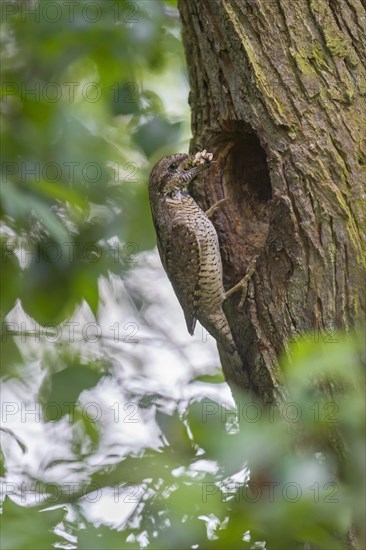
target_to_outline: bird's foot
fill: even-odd
[[[222,205],[224,203],[229,199],[226,198],[224,198],[218,201],[206,211],[205,212],[206,216],[209,218],[213,215],[215,211],[219,209]]]
[[[255,270],[256,258],[251,262],[248,268],[245,275],[241,281],[240,281],[233,287],[226,292],[225,293],[225,299],[226,299],[233,294],[240,290],[242,291],[242,296],[239,305],[240,310],[243,307],[247,294],[248,285],[249,281]]]

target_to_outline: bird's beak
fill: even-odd
[[[182,189],[186,191],[191,182],[195,179],[195,177],[206,169],[209,165],[209,163],[205,163],[205,164],[185,168],[183,173],[181,174],[180,179],[182,184]]]
[[[193,157],[191,155],[187,160],[187,162],[184,167],[185,172],[184,173],[184,178],[188,183],[194,179],[197,175],[207,169],[212,164],[216,162],[214,161],[208,161],[202,164],[199,164],[195,166],[192,166],[192,161]]]

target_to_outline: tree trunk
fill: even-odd
[[[240,280],[255,261],[243,307],[239,309],[240,293],[235,294],[225,303],[225,309],[252,388],[265,402],[280,400],[283,392],[277,360],[290,340],[304,332],[315,331],[322,339],[332,338],[333,330],[351,328],[365,314],[365,252],[362,232],[365,222],[366,104],[365,37],[366,18],[365,9],[359,0],[179,0],[191,88],[190,101],[192,112],[192,152],[205,148],[213,153],[217,163],[206,179],[204,189],[195,189],[195,198],[204,209],[225,196],[228,200],[214,215],[213,220],[219,236],[224,268],[224,285],[229,288]]]

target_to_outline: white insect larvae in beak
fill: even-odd
[[[211,162],[213,158],[213,154],[208,152],[207,151],[205,148],[204,150],[195,154],[194,159],[191,164],[200,165]]]

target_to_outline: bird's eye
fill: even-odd
[[[170,166],[170,168],[174,170],[177,169],[177,164],[176,163],[172,163]]]

